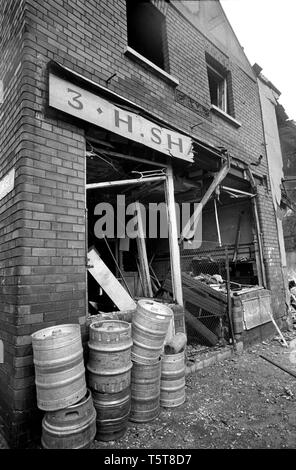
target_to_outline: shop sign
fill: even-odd
[[[9,192],[13,190],[14,186],[15,176],[15,170],[14,168],[8,172],[0,181],[0,200],[4,198]]]
[[[91,123],[129,139],[140,143],[172,157],[182,159],[193,163],[192,143],[192,139],[185,135],[160,126],[137,114],[121,108],[93,93],[73,84],[68,81],[54,75],[55,74],[49,74],[49,105],[54,108]]]

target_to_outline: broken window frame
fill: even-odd
[[[93,189],[102,189],[107,187],[136,184],[143,184],[149,182],[147,181],[156,180],[163,181],[164,185],[165,201],[166,201],[168,222],[168,236],[170,256],[170,262],[172,277],[173,295],[173,299],[179,306],[183,306],[183,297],[181,273],[181,266],[177,224],[175,204],[174,185],[174,176],[172,165],[168,163],[165,165],[166,171],[165,175],[126,180],[107,181],[89,184],[86,184],[86,190]],[[86,244],[86,253],[88,253],[88,248]],[[148,277],[150,275],[148,269]],[[87,264],[87,268],[89,268],[88,263]],[[88,304],[88,298],[87,300],[87,306]]]
[[[149,1],[126,0],[127,39],[127,43],[129,48],[130,48],[157,67],[169,73],[167,38],[166,27],[166,17]],[[133,25],[137,18],[137,16],[132,17],[132,9],[136,6],[140,6],[141,4],[145,5],[146,11],[139,11],[139,15],[148,16],[149,12],[157,18],[158,26],[154,36],[159,36],[160,42],[157,48],[158,58],[155,54],[155,46],[153,50],[150,42],[151,36],[146,38],[142,31],[137,31],[133,30]],[[153,26],[156,26],[155,21]]]
[[[211,104],[215,106],[223,111],[229,115],[228,102],[228,97],[227,76],[220,72],[214,67],[207,62],[207,70],[209,85]],[[216,94],[217,98],[215,100],[211,91],[213,85],[216,89]],[[211,85],[212,81],[212,87]]]

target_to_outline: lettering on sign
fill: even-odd
[[[93,93],[86,90],[50,73],[49,78],[49,105],[54,108],[91,123],[129,139],[140,143],[175,158],[180,158],[189,162],[193,162],[192,143],[192,139],[185,135],[157,125],[145,118],[134,113],[121,108]]]
[[[0,200],[4,198],[14,187],[15,175],[15,170],[14,168],[8,172],[0,181]]]
[[[202,105],[192,98],[179,90],[175,90],[175,98],[176,102],[181,104],[191,110],[195,112],[204,118],[205,118],[211,121],[211,117],[210,110]]]

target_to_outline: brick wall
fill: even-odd
[[[85,315],[85,143],[83,130],[65,122],[60,122],[55,118],[45,117],[46,101],[46,66],[51,53],[32,41],[29,23],[26,19],[25,2],[14,2],[6,1],[4,13],[3,58],[1,65],[1,76],[4,86],[4,101],[1,111],[3,115],[1,138],[1,176],[12,167],[16,169],[15,189],[0,201],[1,259],[1,285],[0,338],[4,340],[4,364],[0,367],[1,406],[4,410],[4,425],[10,438],[11,445],[18,446],[26,441],[29,421],[35,418],[36,404],[31,341],[31,333],[42,328],[60,323],[84,322]]]
[[[4,364],[0,364],[0,402],[1,414],[6,428],[10,426],[10,431],[17,431],[17,423],[22,413],[14,410],[22,410],[24,406],[20,402],[19,388],[16,382],[19,377],[19,384],[26,382],[28,387],[32,377],[32,365],[27,363],[23,362],[21,369],[18,368],[21,357],[26,355],[28,326],[17,324],[18,306],[17,298],[19,277],[24,273],[22,258],[25,253],[25,249],[21,242],[24,226],[22,218],[25,210],[19,192],[19,182],[22,153],[22,136],[24,120],[24,114],[21,97],[24,91],[23,72],[23,37],[25,25],[24,20],[24,2],[15,2],[7,0],[1,3],[0,19],[2,36],[1,41],[0,77],[3,82],[4,99],[0,109],[1,118],[0,123],[0,175],[1,179],[10,169],[15,168],[15,188],[0,201],[0,278],[1,282],[0,297],[0,338],[4,344]]]
[[[286,123],[282,122],[279,127],[279,131],[281,143],[281,147],[283,158],[283,169],[285,177],[296,177],[296,125],[290,122]],[[294,212],[289,216],[284,218],[283,223],[285,246],[287,253],[295,253],[296,249],[296,216]],[[296,202],[296,191],[293,187],[293,184],[289,184],[287,194],[290,200],[295,204]],[[288,265],[291,269],[293,273],[293,278],[295,275],[295,269],[294,254],[289,264],[289,255],[288,258]]]
[[[264,252],[264,261],[267,279],[267,288],[271,290],[273,313],[275,318],[280,319],[286,315],[285,296],[285,284],[283,275],[276,222],[276,216],[270,190],[269,192],[265,187],[259,187],[258,209],[259,217],[262,233]]]
[[[47,2],[27,0],[27,42],[35,51],[34,59],[42,57],[53,59],[101,85],[106,86],[106,81],[113,73],[117,74],[108,85],[109,89],[116,92],[142,106],[157,116],[190,133],[192,125],[202,120],[204,124],[195,129],[193,135],[215,145],[226,146],[233,154],[247,161],[255,160],[264,151],[262,130],[258,124],[260,117],[260,111],[256,80],[252,80],[233,60],[226,56],[212,44],[195,28],[183,18],[175,8],[168,6],[166,19],[170,68],[170,74],[180,80],[179,89],[198,101],[202,105],[209,107],[210,103],[205,58],[206,50],[228,65],[232,75],[234,102],[236,113],[235,118],[243,124],[241,128],[237,129],[219,117],[213,115],[212,123],[175,101],[175,88],[153,72],[124,55],[127,40],[125,0],[109,1],[105,0],[84,2],[80,0],[56,1],[51,0]],[[258,170],[259,174],[266,173],[266,165],[264,161]]]
[[[47,64],[52,59],[104,86],[111,74],[117,74],[108,85],[110,89],[142,106],[155,115],[190,133],[192,125],[202,120],[203,124],[194,129],[193,135],[214,145],[224,146],[234,155],[248,162],[256,160],[261,153],[265,156],[257,172],[262,175],[267,173],[257,85],[234,61],[221,52],[180,15],[169,3],[166,14],[170,73],[181,81],[179,88],[207,108],[210,104],[205,58],[205,50],[224,60],[231,71],[234,101],[235,117],[243,125],[238,129],[214,114],[211,122],[175,102],[175,88],[145,67],[136,63],[123,54],[127,43],[125,0],[46,0],[4,0],[5,20],[0,18],[3,27],[1,73],[4,83],[4,103],[0,109],[2,113],[0,168],[2,176],[14,165],[16,172],[15,190],[0,201],[1,287],[0,335],[5,344],[5,364],[0,367],[1,400],[4,408],[5,425],[13,445],[21,445],[26,441],[28,424],[36,409],[30,334],[43,327],[61,323],[82,321],[85,313],[85,245],[84,216],[85,194],[85,145],[83,129],[47,109]],[[272,247],[272,257],[268,259],[271,287],[279,286],[279,255],[273,233],[272,222],[273,212],[271,198],[264,193],[260,198],[266,257]]]

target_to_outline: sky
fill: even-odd
[[[271,81],[274,85],[281,93],[279,103],[283,105],[289,118],[296,121],[296,0],[219,0],[233,29],[251,64],[256,63],[262,67],[262,74]]]

